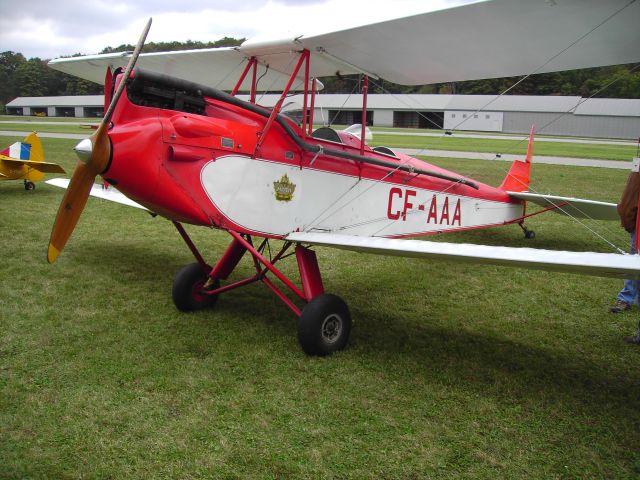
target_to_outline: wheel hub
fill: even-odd
[[[322,324],[322,335],[325,340],[329,343],[335,342],[340,336],[342,329],[342,320],[339,315],[335,314],[331,314],[325,318]]]

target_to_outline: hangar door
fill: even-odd
[[[420,112],[412,111],[394,111],[393,124],[394,127],[405,128],[443,129],[444,121],[444,112],[438,111],[424,111]]]

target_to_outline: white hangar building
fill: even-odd
[[[88,95],[86,96],[67,96],[45,97],[19,97],[6,104],[6,112],[11,115],[39,115],[53,117],[101,117],[104,112],[103,101],[104,95]]]
[[[449,130],[466,130],[511,133],[528,133],[532,124],[538,132],[549,135],[635,139],[640,138],[640,99],[587,99],[577,96],[529,96],[507,95],[499,97],[491,95],[382,94],[370,94],[367,98],[367,125],[381,127],[430,128]],[[103,95],[88,96],[34,97],[18,97],[6,105],[8,114],[83,117],[100,117],[103,113]],[[315,100],[314,123],[347,125],[361,122],[362,95],[326,94],[319,93]],[[285,100],[285,110],[300,110],[302,105],[302,95],[294,95]],[[258,96],[258,103],[272,107],[280,96],[274,95]]]

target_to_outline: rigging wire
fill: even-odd
[[[378,183],[382,183],[387,178],[391,176],[400,169],[401,166],[405,165],[410,160],[406,158],[403,162],[399,162],[397,167],[389,172],[380,179],[373,181],[372,185],[365,189],[353,198],[347,201],[346,203],[324,217],[322,218],[330,209],[344,198],[351,191],[362,182],[360,178],[346,191],[327,207],[315,218],[309,222],[309,226],[317,222],[319,223],[325,221],[357,199],[372,188]],[[313,229],[315,227],[310,227],[304,231],[309,231],[309,229]]]
[[[543,64],[528,74],[519,79],[518,81],[506,89],[493,99],[474,112],[474,114],[479,113],[498,99],[512,90],[528,78],[542,69],[565,52],[623,11],[637,0],[632,0],[622,7],[563,49],[551,57]],[[554,206],[578,223],[584,227],[594,235],[602,240],[612,247],[616,251],[624,253],[622,250],[604,237],[558,205],[554,204]],[[604,86],[595,93],[586,99],[582,99],[578,104],[568,111],[564,112],[554,119],[543,126],[540,130],[541,131],[564,116],[575,111],[580,104],[592,98],[603,90],[620,79],[615,79]],[[347,203],[327,216],[322,220],[325,220],[352,202],[374,186],[384,180],[388,175],[382,179],[376,180],[373,184]],[[346,196],[359,182],[357,182],[326,209],[309,224],[311,225],[328,210]],[[468,120],[471,116],[454,126],[453,130],[455,130]],[[435,125],[435,122],[419,112],[417,113]],[[379,85],[374,82],[381,90],[386,91],[383,85]],[[444,193],[456,183],[454,183],[443,191],[436,193]],[[342,109],[353,92],[352,92],[340,108]],[[516,142],[514,148],[518,146],[523,140]],[[384,226],[376,234],[388,227]],[[638,65],[631,72],[635,71],[640,65]],[[349,226],[345,226],[340,229],[350,228]],[[407,212],[407,214],[416,213],[417,212]],[[371,222],[380,220],[371,220]],[[389,225],[393,224],[389,221]],[[578,212],[581,209],[577,208]]]
[[[553,61],[589,35],[633,4],[637,0],[630,0],[628,3],[610,15],[605,19],[587,32],[574,41],[569,45],[554,55],[543,64],[530,73],[524,76],[515,83],[506,89],[496,97],[474,112],[475,113],[482,111],[491,104],[504,95],[516,87],[532,75],[537,73]],[[454,131],[456,129],[471,117],[468,117],[454,127]]]
[[[346,97],[343,103],[336,112],[336,113],[333,118],[333,119],[330,118],[328,126],[330,127],[330,126],[334,124],[334,123],[338,117],[342,112],[344,107],[351,97],[359,87],[359,82],[355,82],[353,89],[351,91]]]
[[[217,88],[225,82],[239,67],[245,63],[245,58],[241,59],[239,63],[232,69],[218,82],[214,85],[214,88]]]

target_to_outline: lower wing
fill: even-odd
[[[288,235],[285,240],[314,245],[331,247],[369,253],[410,257],[428,258],[469,263],[479,263],[574,273],[598,276],[636,279],[640,279],[640,255],[627,255],[607,253],[557,251],[529,248],[499,247],[493,246],[412,240],[391,239],[378,237],[365,237],[324,233],[295,232]]]
[[[149,211],[147,208],[130,199],[113,187],[111,185],[106,189],[99,185],[94,183],[89,195],[99,198],[121,204]],[[65,178],[55,178],[46,181],[46,183],[52,185],[63,188],[68,188],[70,180]]]

